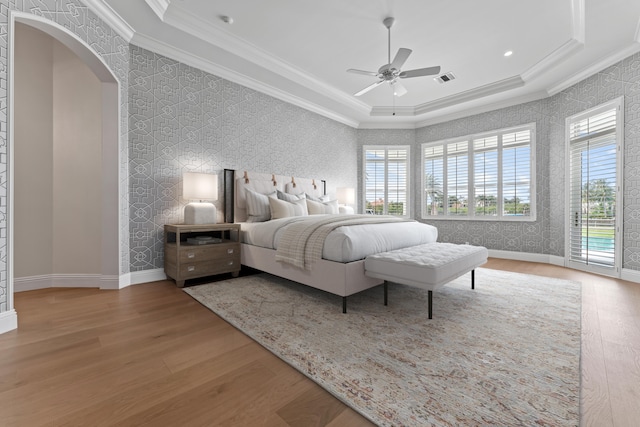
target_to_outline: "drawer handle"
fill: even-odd
[[[227,249],[227,253],[229,254],[233,254],[234,253],[234,249],[230,248],[231,249]]]
[[[229,261],[228,264],[230,266],[232,266],[234,263],[234,261]]]
[[[193,253],[189,252],[188,254],[187,252],[187,257],[191,259],[194,258],[195,258],[195,253]]]
[[[191,272],[195,271],[195,266],[188,266],[187,269],[187,271]]]

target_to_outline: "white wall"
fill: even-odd
[[[55,40],[53,46],[53,135],[54,141],[53,166],[53,274],[101,273],[102,196],[102,158],[102,114],[101,83],[93,73],[74,53]]]
[[[52,273],[53,230],[52,226],[53,210],[53,187],[52,183],[53,171],[53,41],[48,35],[24,25],[16,25],[14,72],[15,77],[14,86],[14,157],[15,161],[14,182],[15,203],[14,242],[14,277],[34,276]]]
[[[15,177],[14,274],[16,278],[56,274],[99,274],[101,270],[101,238],[102,116],[101,83],[86,65],[64,46],[44,33],[25,25],[16,24],[15,76]]]

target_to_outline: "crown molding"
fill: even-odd
[[[576,84],[621,61],[631,56],[636,53],[640,52],[640,43],[634,41],[634,43],[597,63],[590,66],[578,73],[566,79],[561,81],[547,90],[548,95],[551,96],[556,94]]]
[[[358,121],[325,108],[272,86],[205,59],[161,41],[136,32],[131,43],[164,56],[172,58],[178,61],[210,73],[227,80],[255,90],[326,117],[354,128],[358,127]]]
[[[389,129],[393,129],[414,130],[419,127],[415,121],[394,121],[392,117],[387,117],[388,120],[380,121],[364,121],[359,124],[358,129],[370,129],[374,130]]]
[[[538,62],[521,74],[521,78],[526,82],[532,81],[558,64],[564,61],[584,48],[584,43],[576,39],[570,39],[570,40]]]
[[[572,29],[573,37],[571,37],[581,43],[585,43],[585,37],[586,27],[585,0],[572,0],[571,4],[572,18]]]
[[[328,96],[360,114],[368,115],[370,111],[369,105],[338,89],[324,82],[307,72],[238,37],[233,33],[217,27],[179,6],[171,6],[164,14],[164,22],[178,29],[227,51],[237,56],[278,74],[292,81],[323,95]]]
[[[415,123],[415,127],[419,128],[441,123],[462,118],[466,118],[471,116],[517,105],[548,98],[549,95],[543,90],[521,96],[478,106],[457,111],[447,114],[419,121]]]
[[[548,98],[546,91],[542,90],[537,92],[517,97],[469,108],[422,120],[403,121],[401,116],[398,121],[393,121],[393,117],[387,117],[388,120],[382,121],[364,121],[360,123],[358,129],[419,129],[424,127],[446,122],[500,109],[543,99]]]
[[[164,20],[164,16],[169,6],[169,0],[144,0],[147,4],[159,18],[162,22]]]
[[[395,106],[397,107],[389,106],[382,106],[378,107],[373,107],[370,114],[372,116],[387,116],[391,117],[396,116],[416,116],[416,111],[415,107],[409,106]]]
[[[415,114],[419,115],[460,104],[513,89],[521,87],[525,84],[523,80],[520,76],[514,76],[509,78],[466,91],[450,96],[419,105],[415,109]]]
[[[130,43],[135,33],[134,29],[117,13],[106,3],[101,0],[83,0],[87,7],[106,23],[127,42]]]

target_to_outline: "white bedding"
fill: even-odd
[[[363,259],[368,255],[421,244],[435,242],[437,238],[437,229],[433,226],[413,221],[388,223],[355,225],[340,227],[330,233],[325,241],[323,252],[323,259],[340,262],[349,262]],[[283,218],[259,223],[241,223],[241,241],[248,244],[277,250],[279,240],[285,227],[289,224],[307,219],[307,216]]]

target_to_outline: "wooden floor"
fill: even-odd
[[[371,424],[302,375],[199,304],[168,281],[133,286],[119,291],[59,288],[17,293],[15,299],[20,329],[0,335],[0,426],[99,426],[103,425],[134,426],[234,426],[363,426]],[[492,259],[485,267],[582,281],[583,285],[581,426],[637,426],[640,419],[640,284],[616,280],[549,265]],[[476,278],[479,285],[482,279],[479,273]]]

